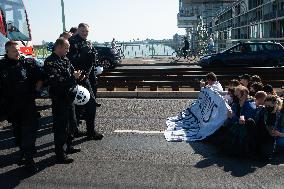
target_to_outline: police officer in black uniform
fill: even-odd
[[[42,83],[42,74],[37,67],[34,59],[27,59],[20,57],[18,44],[13,41],[8,41],[5,45],[6,55],[0,62],[0,75],[2,96],[6,104],[0,107],[5,109],[8,116],[8,120],[12,123],[15,139],[15,144],[19,147],[21,156],[18,165],[24,165],[27,171],[34,172],[37,170],[33,157],[36,151],[35,145],[36,137],[36,132],[38,128],[38,124],[36,106],[35,104],[36,88],[40,89],[39,83]]]
[[[75,69],[76,70],[82,70],[83,76],[78,80],[79,84],[83,86],[89,90],[91,97],[89,101],[85,106],[85,116],[87,131],[87,138],[91,140],[101,140],[104,136],[95,130],[95,122],[96,106],[97,106],[91,83],[90,82],[90,74],[93,74],[93,67],[95,63],[96,59],[96,50],[93,48],[91,43],[87,39],[89,31],[89,27],[86,23],[81,23],[78,27],[78,33],[70,38],[69,37],[70,46],[70,50],[67,55]],[[77,119],[81,119],[79,117],[80,111],[77,115]],[[76,111],[77,113],[77,106]]]
[[[56,39],[54,46],[54,51],[50,56],[46,58],[44,68],[50,88],[49,91],[52,102],[53,123],[54,129],[55,150],[56,158],[57,162],[65,164],[72,163],[74,159],[68,158],[66,154],[70,154],[75,153],[80,151],[80,149],[76,149],[72,146],[72,142],[74,130],[77,126],[77,124],[75,112],[75,108],[73,103],[75,96],[72,91],[77,84],[76,79],[80,77],[82,71],[74,71],[73,67],[70,62],[66,55],[69,49],[69,43],[67,39],[63,38]]]

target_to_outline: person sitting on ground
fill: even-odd
[[[255,116],[256,111],[256,107],[254,101],[249,98],[249,92],[247,88],[241,85],[235,88],[235,94],[238,98],[238,102],[234,103],[232,106],[232,110],[228,112],[229,122],[227,122],[228,126],[228,134],[225,142],[224,151],[230,155],[234,155],[243,157],[244,156],[250,156],[253,151],[252,149],[255,136],[255,123],[253,119]]]
[[[256,114],[254,119],[256,123],[259,119],[264,116],[265,108],[264,103],[265,105],[265,100],[267,96],[266,92],[262,91],[259,91],[255,94],[254,99],[256,107]]]
[[[256,107],[262,107],[260,106],[264,107],[264,103],[267,96],[266,92],[262,91],[258,91],[258,93],[257,91],[254,97],[255,99],[255,103]]]
[[[224,98],[229,105],[232,106],[233,103],[237,101],[237,99],[235,95],[234,96],[235,91],[235,87],[236,87],[241,84],[240,83],[238,80],[234,79],[232,80],[230,80],[228,84],[228,88],[227,92],[228,91],[226,95],[224,95]]]
[[[263,91],[264,91],[269,95],[277,95],[277,94],[274,90],[272,86],[273,85],[267,84],[265,86],[264,84]]]
[[[222,86],[217,80],[217,76],[212,72],[211,72],[207,74],[206,77],[206,82],[201,81],[200,84],[201,87],[205,87],[212,88],[214,90],[219,91],[217,92],[221,92],[223,91],[223,87]]]
[[[279,129],[279,124],[277,123],[281,123],[280,119],[281,115],[280,110],[282,106],[282,102],[277,95],[268,95],[265,100],[264,105],[265,108],[264,111],[260,112],[255,116],[255,120],[257,127],[257,135],[256,142],[257,152],[259,156],[260,157],[264,160],[269,160],[272,156],[275,151],[275,136],[279,136],[281,135],[277,129],[278,127]]]
[[[280,111],[280,114],[276,123],[276,128],[274,129],[272,129],[271,134],[273,137],[276,137],[276,141],[277,147],[281,147],[283,151],[284,147],[284,105],[282,101],[282,107]]]
[[[260,76],[256,75],[252,75],[254,76],[251,76],[251,83],[258,82],[262,83]]]
[[[259,91],[262,91],[263,89],[263,84],[259,82],[255,82],[250,85],[249,93],[251,97],[252,95],[252,97],[256,95],[255,94]]]
[[[232,87],[236,87],[240,85],[240,83],[237,79],[233,79],[231,80],[230,80],[228,84],[228,88]]]
[[[246,74],[243,75],[239,77],[240,81],[240,84],[248,88],[249,90],[249,84],[251,79],[250,75]]]

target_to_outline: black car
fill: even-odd
[[[240,43],[230,48],[219,53],[202,56],[200,59],[199,64],[202,67],[206,67],[215,66],[217,67],[228,66],[280,66],[284,65],[284,50],[283,46],[279,43],[267,42],[247,42],[243,43]]]
[[[94,46],[98,53],[98,65],[104,67],[104,69],[112,69],[116,67],[120,62],[120,57],[112,48],[104,46]]]

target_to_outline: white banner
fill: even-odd
[[[166,122],[168,128],[167,129],[164,134],[167,141],[192,141],[201,140],[214,133],[224,123],[227,118],[227,112],[230,107],[219,93],[209,88],[202,88],[199,94],[198,98],[194,103],[184,110],[177,116],[173,117],[169,117]]]

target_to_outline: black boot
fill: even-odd
[[[24,165],[25,169],[28,173],[32,173],[33,174],[39,171],[38,170],[38,169],[33,159],[27,159],[24,161]]]
[[[68,157],[64,152],[63,154],[57,155],[56,156],[56,160],[58,164],[69,164],[73,162],[74,160],[70,158],[68,158]]]
[[[67,147],[66,154],[72,154],[77,153],[81,151],[81,149],[78,149],[73,147],[69,147],[68,149]]]
[[[87,139],[90,140],[102,140],[103,137],[105,137],[101,134],[95,131],[94,133],[90,134],[87,135]]]

